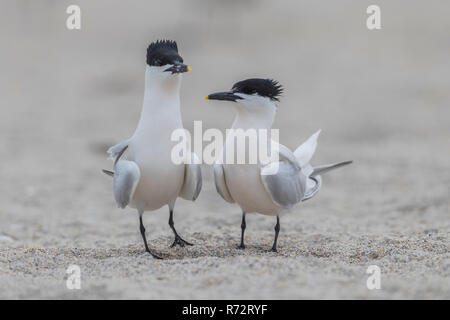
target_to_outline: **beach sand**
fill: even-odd
[[[450,256],[449,251],[450,119],[449,74],[449,3],[445,1],[377,1],[382,11],[382,30],[370,31],[365,26],[367,1],[345,1],[321,3],[310,1],[160,1],[78,1],[82,11],[82,30],[68,31],[65,26],[67,1],[13,1],[0,4],[0,33],[3,45],[0,51],[0,159],[0,299],[146,299],[449,299]],[[100,172],[112,168],[105,149],[131,136],[137,124],[142,104],[146,45],[151,41],[165,37],[177,40],[181,55],[194,71],[184,75],[182,87],[182,110],[185,127],[191,130],[195,120],[203,120],[203,129],[230,127],[235,110],[228,104],[201,100],[208,93],[229,89],[234,82],[251,77],[271,77],[285,86],[274,127],[280,129],[280,142],[293,149],[321,127],[322,131],[312,165],[352,159],[354,164],[325,175],[321,192],[282,217],[278,254],[267,252],[273,242],[275,218],[252,214],[247,218],[246,250],[238,250],[241,213],[239,207],[227,203],[216,193],[210,165],[203,165],[203,191],[195,203],[179,199],[175,208],[175,224],[180,234],[196,246],[172,249],[173,234],[168,226],[168,208],[144,214],[149,245],[166,259],[157,261],[145,253],[138,227],[138,215],[133,209],[118,210],[113,199],[111,179]],[[81,268],[81,290],[68,290],[66,269],[74,263]],[[368,266],[377,265],[381,271],[381,290],[369,290],[366,285]]]

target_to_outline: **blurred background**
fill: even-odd
[[[261,1],[195,1],[43,1],[13,0],[0,3],[0,287],[0,298],[294,298],[448,298],[449,255],[450,113],[449,80],[450,26],[448,1]],[[285,88],[274,127],[280,129],[280,141],[293,149],[319,128],[323,129],[313,164],[353,159],[355,164],[326,176],[320,194],[283,218],[279,256],[267,255],[262,251],[272,243],[274,219],[253,215],[248,219],[247,253],[233,249],[239,240],[240,209],[227,204],[216,194],[210,167],[203,166],[203,191],[195,204],[179,199],[174,218],[180,233],[197,244],[194,248],[169,250],[172,234],[167,224],[167,207],[145,216],[149,242],[168,259],[157,263],[142,253],[137,217],[132,209],[118,210],[113,200],[111,182],[100,170],[112,167],[105,154],[108,147],[130,137],[136,127],[142,105],[146,48],[151,41],[164,38],[176,40],[183,59],[194,71],[184,75],[181,94],[183,122],[187,129],[192,129],[194,120],[203,120],[203,128],[229,128],[235,111],[225,104],[203,101],[205,94],[230,88],[234,82],[251,77],[269,77],[278,80]],[[85,281],[82,293],[65,290],[65,269],[71,263],[81,264]],[[384,273],[383,290],[367,291],[365,270],[369,264],[378,264]],[[372,4],[380,5],[382,30],[366,29],[366,8]],[[66,8],[72,3],[81,7],[81,30],[66,29]]]

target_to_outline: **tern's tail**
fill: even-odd
[[[302,200],[304,201],[309,199],[313,197],[319,190],[322,184],[321,176],[320,175],[332,170],[352,163],[352,161],[346,161],[338,163],[331,164],[314,167],[311,166],[310,161],[314,154],[317,146],[317,141],[321,130],[319,130],[312,135],[301,145],[293,152],[298,162],[302,169],[303,174],[307,176],[306,189],[305,195]]]
[[[323,174],[327,172],[341,167],[352,163],[354,161],[346,161],[342,162],[331,164],[314,167],[313,166],[313,171],[310,176],[313,177],[318,175]]]
[[[307,190],[303,199],[301,200],[303,201],[307,200],[313,197],[318,192],[321,187],[322,183],[321,175],[327,172],[338,168],[352,163],[352,161],[346,161],[327,165],[318,166],[308,170],[313,172],[309,176],[307,182]]]

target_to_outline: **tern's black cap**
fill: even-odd
[[[170,40],[157,40],[149,45],[147,49],[147,54],[146,61],[149,66],[161,66],[169,64],[173,64],[176,62],[182,63],[183,61],[182,57],[179,55],[178,51],[177,42]]]
[[[254,78],[245,80],[238,82],[233,85],[232,90],[234,93],[253,94],[257,94],[263,97],[267,97],[272,100],[279,101],[279,98],[283,91],[283,87],[276,81],[272,79],[267,79]]]

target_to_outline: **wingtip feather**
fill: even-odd
[[[114,176],[114,172],[108,170],[102,169],[102,172],[109,176],[112,176],[110,177]]]

